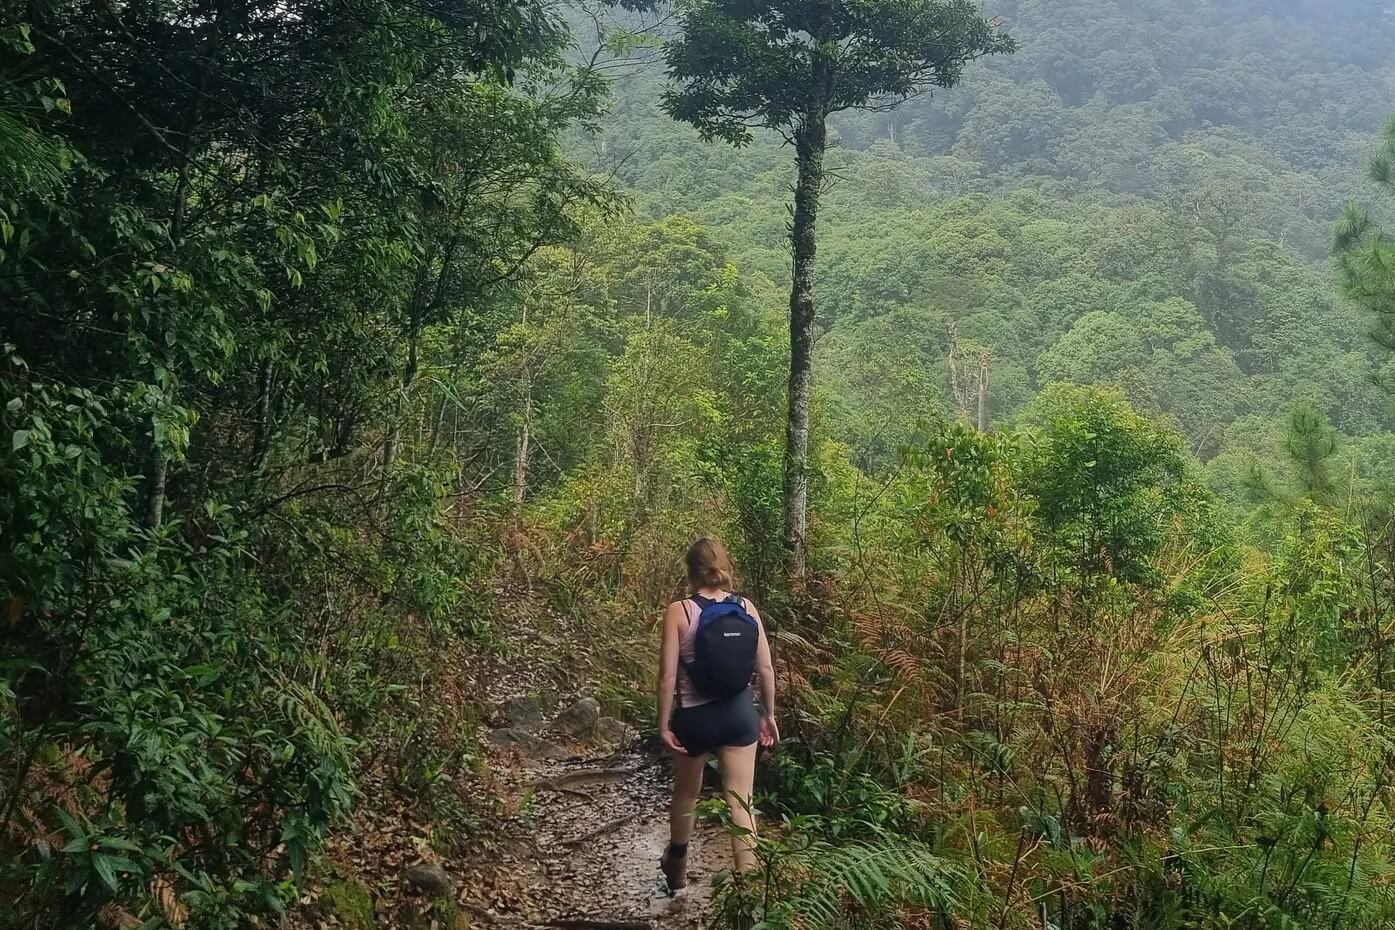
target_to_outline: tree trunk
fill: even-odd
[[[398,412],[395,417],[385,444],[382,460],[382,472],[376,504],[379,510],[385,507],[387,498],[391,485],[391,478],[397,457],[400,438],[400,426],[402,411],[400,404]]]
[[[786,537],[791,578],[800,579],[805,574],[809,470],[809,420],[812,384],[812,358],[815,300],[816,219],[823,174],[823,160],[826,144],[825,117],[821,108],[812,107],[795,134],[798,172],[790,232],[793,256],[792,286],[790,300],[790,363],[789,402],[784,482]]]
[[[986,432],[989,424],[988,409],[989,354],[985,351],[981,353],[978,384],[977,427],[980,432]]]
[[[147,479],[148,482],[143,523],[146,528],[154,529],[162,526],[167,484],[168,462],[154,435],[155,424],[153,416],[151,422],[152,434],[150,450],[150,474]]]
[[[201,127],[205,104],[214,68],[220,55],[222,35],[222,19],[228,5],[224,2],[217,5],[213,13],[209,34],[203,54],[203,66],[199,83],[183,132],[171,215],[170,238],[176,251],[181,244],[185,230],[191,184],[194,152]],[[167,490],[168,460],[156,437],[156,423],[153,414],[150,420],[151,440],[149,451],[150,473],[147,477],[143,521],[147,528],[156,529],[162,524]]]
[[[402,376],[400,391],[396,407],[396,412],[384,449],[382,460],[382,477],[378,494],[377,505],[380,510],[385,506],[398,453],[401,435],[401,424],[408,411],[408,397],[418,372],[418,347],[420,331],[418,325],[414,322],[409,340],[408,355]]]
[[[255,428],[253,448],[253,473],[260,475],[265,473],[269,464],[271,453],[273,366],[268,358],[262,362],[258,378],[258,410]]]
[[[449,397],[443,394],[438,405],[436,414],[432,419],[432,426],[427,449],[429,458],[434,458],[437,451],[444,426],[444,422],[449,401]],[[451,378],[454,383],[454,371]]]
[[[530,386],[524,391],[523,401],[522,418],[517,439],[513,489],[515,509],[521,513],[526,498],[531,454],[531,445],[532,407]]]

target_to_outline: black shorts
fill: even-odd
[[[673,733],[689,757],[697,757],[723,747],[741,747],[756,743],[759,735],[759,718],[751,690],[748,688],[734,697],[686,708],[681,707],[675,712],[672,724]]]

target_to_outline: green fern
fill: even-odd
[[[888,839],[874,843],[858,842],[836,845],[817,841],[796,847],[761,840],[764,875],[749,883],[729,885],[727,899],[720,911],[731,925],[753,926],[766,930],[845,930],[897,924],[896,917],[903,908],[920,908],[944,915],[957,909],[966,877],[961,868],[934,854],[926,845],[903,839]],[[765,899],[752,902],[751,888],[760,888]]]
[[[951,911],[956,903],[954,887],[963,877],[960,871],[919,844],[898,840],[873,845],[858,843],[837,847],[819,844],[810,847],[808,855],[811,878],[794,898],[793,903],[803,925],[815,930],[848,926],[850,911],[870,917],[892,914],[899,906],[919,906],[942,912]]]

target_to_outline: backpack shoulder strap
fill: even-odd
[[[701,615],[701,605],[697,603],[694,598],[689,597],[683,599],[678,602],[683,613],[685,621],[687,625],[686,629],[691,629],[696,619],[693,612],[688,608],[691,602],[697,609],[697,617]]]

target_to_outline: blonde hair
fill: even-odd
[[[689,583],[696,588],[716,588],[730,590],[734,582],[734,569],[730,556],[721,541],[715,538],[703,536],[697,539],[689,547],[684,557]]]

